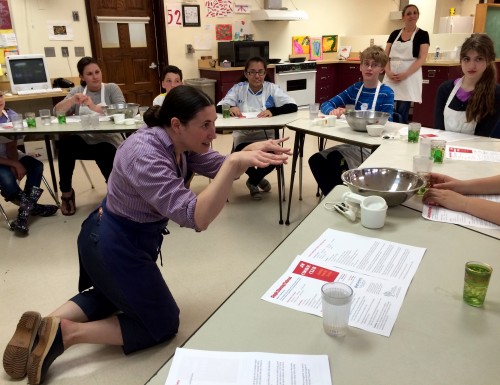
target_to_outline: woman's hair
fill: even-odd
[[[86,66],[90,64],[94,64],[98,65],[97,61],[95,58],[89,57],[83,57],[78,61],[77,65],[77,69],[80,76],[83,76],[83,73]],[[86,82],[80,79],[80,83],[82,87],[86,87]]]
[[[420,14],[419,10],[417,6],[412,4],[409,4],[405,6],[402,11],[402,16],[404,16],[407,9],[411,7],[414,7],[417,11],[418,16]]]
[[[382,68],[384,68],[389,60],[388,56],[387,55],[383,49],[379,46],[374,45],[367,48],[363,51],[362,51],[360,55],[360,59],[361,63],[365,60],[367,60],[372,59],[375,63],[379,64]]]
[[[170,127],[172,118],[178,118],[182,124],[186,124],[195,117],[196,114],[203,108],[214,105],[214,103],[209,96],[202,91],[190,86],[181,85],[168,92],[161,106],[154,106],[150,108],[145,112],[143,117],[146,124],[150,127],[158,126],[163,127]]]
[[[474,34],[467,38],[463,44],[460,53],[460,62],[466,57],[470,51],[476,51],[478,55],[483,56],[486,61],[486,68],[481,77],[474,87],[474,91],[468,101],[466,112],[466,118],[468,122],[474,120],[479,121],[486,116],[495,112],[495,100],[496,78],[495,55],[494,47],[492,39],[487,34]]]

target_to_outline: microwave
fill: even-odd
[[[267,63],[269,59],[269,41],[229,41],[227,42],[218,42],[218,55],[219,63],[221,63],[225,60],[230,61],[232,66],[237,67],[245,66],[248,59],[257,56],[262,57]]]

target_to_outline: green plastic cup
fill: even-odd
[[[486,263],[474,261],[470,261],[465,264],[465,270],[464,285],[463,298],[466,303],[471,306],[478,307],[482,306],[484,302],[493,268]]]

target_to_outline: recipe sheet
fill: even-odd
[[[329,364],[328,355],[312,355],[282,354],[251,352],[219,352],[177,348],[165,385],[247,385],[310,385],[315,384],[332,385]]]
[[[470,161],[481,161],[496,162],[500,162],[500,152],[494,151],[489,151],[471,148],[467,147],[447,146],[447,157],[451,159]]]
[[[324,283],[334,281],[346,283],[354,289],[354,296],[348,325],[389,337],[407,291],[426,249],[338,231],[328,228],[302,255],[297,256],[286,272],[280,277],[261,298],[267,301],[322,317],[321,287]]]
[[[490,229],[500,229],[500,226],[466,213],[454,211],[443,207],[426,205],[424,204],[422,212],[422,216],[428,220],[455,224],[474,227]],[[500,203],[500,195],[470,195],[477,198],[488,200]]]

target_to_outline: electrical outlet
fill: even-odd
[[[69,51],[68,47],[61,47],[62,56],[65,57],[69,57]]]
[[[370,40],[370,46],[373,46],[374,44],[374,40],[372,37]]]
[[[76,22],[80,21],[79,14],[79,12],[77,11],[73,11],[72,14],[73,17],[73,21],[77,21]]]

